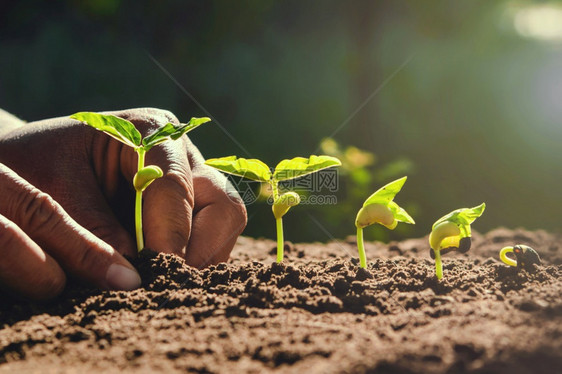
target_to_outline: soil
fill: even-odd
[[[189,267],[178,257],[146,251],[135,261],[143,279],[143,288],[130,292],[98,291],[75,285],[68,287],[58,299],[44,304],[26,302],[3,295],[0,311],[0,372],[22,372],[61,373],[90,372],[301,373],[559,373],[562,366],[562,236],[539,231],[497,229],[485,235],[474,233],[472,249],[466,254],[451,253],[444,256],[444,279],[436,281],[426,238],[389,243],[366,243],[369,265],[367,271],[357,266],[355,238],[323,244],[287,244],[284,264],[274,264],[274,241],[240,237],[229,261],[200,271]],[[503,245],[526,244],[537,250],[543,263],[528,270],[507,266],[499,261],[498,254]]]

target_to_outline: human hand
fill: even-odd
[[[0,202],[0,287],[5,287],[19,295],[39,300],[51,298],[60,293],[64,287],[66,280],[65,271],[102,288],[131,290],[140,286],[141,280],[134,267],[109,245],[96,237],[78,224],[47,194],[37,189],[4,165],[0,164],[0,190],[2,194]]]
[[[68,118],[57,118],[28,124],[3,133],[0,137],[0,160],[16,171],[24,178],[50,195],[81,225],[112,246],[122,254],[135,255],[136,251],[132,235],[134,193],[131,182],[136,169],[136,155],[134,151],[105,135]],[[165,176],[155,181],[144,193],[144,212],[143,223],[147,247],[158,251],[175,253],[184,257],[189,264],[199,267],[227,260],[237,237],[246,225],[246,214],[244,204],[224,176],[203,164],[203,157],[186,136],[180,140],[160,145],[147,154],[146,163],[161,166]],[[179,123],[170,112],[154,109],[135,109],[111,113],[133,122],[144,136],[168,122]]]

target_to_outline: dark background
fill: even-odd
[[[203,126],[190,136],[207,158],[231,155],[259,158],[274,166],[280,159],[319,153],[320,142],[326,137],[333,137],[347,163],[341,170],[337,206],[298,206],[286,216],[286,238],[295,241],[325,240],[354,234],[354,217],[363,200],[382,184],[407,174],[410,178],[396,200],[416,218],[417,226],[400,225],[396,231],[368,228],[367,237],[385,240],[426,234],[435,220],[453,209],[487,203],[486,213],[474,224],[474,229],[483,232],[498,226],[540,228],[560,232],[561,202],[560,193],[562,150],[562,6],[561,2],[464,0],[452,1],[217,1],[17,1],[0,3],[0,106],[28,121],[78,112],[149,106],[169,109],[185,122],[192,116],[212,115],[215,124]],[[260,202],[248,205],[250,220],[245,235],[274,237],[274,223],[269,206]]]

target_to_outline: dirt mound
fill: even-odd
[[[46,304],[21,302],[4,295],[0,315],[0,371],[74,372],[78,371],[133,372],[174,371],[208,373],[300,372],[337,373],[445,372],[554,373],[562,366],[562,254],[560,237],[540,231],[498,229],[483,236],[475,233],[473,247],[467,255],[453,254],[444,256],[444,280],[436,281],[426,238],[390,243],[367,243],[368,269],[358,268],[353,236],[344,242],[286,245],[286,261],[282,264],[273,263],[274,242],[267,240],[239,239],[231,261],[202,270],[193,269],[175,256],[143,251],[135,263],[143,279],[143,288],[130,292],[102,292],[78,286],[68,287],[58,299]],[[543,263],[529,271],[508,267],[499,261],[498,253],[503,245],[528,244],[540,253]]]

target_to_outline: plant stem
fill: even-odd
[[[365,269],[367,265],[366,256],[364,245],[363,232],[363,228],[358,227],[357,230],[357,235],[356,237],[359,255],[360,263],[360,267]]]
[[[279,195],[278,186],[278,182],[273,180],[269,182],[272,188],[272,191],[274,202],[278,199]]]
[[[506,264],[510,266],[517,267],[517,261],[514,260],[508,257],[507,258],[507,253],[513,253],[513,247],[504,247],[500,252],[500,259]]]
[[[435,257],[435,265],[436,275],[439,281],[442,277],[442,263],[441,259],[440,250],[436,250],[434,251]]]
[[[282,218],[278,218],[277,220],[276,218],[277,238],[277,263],[281,263],[283,261],[284,255],[284,244],[283,229]]]
[[[282,217],[276,219],[277,243],[277,263],[282,263],[284,256],[284,241],[283,230]],[[278,185],[277,181],[271,179],[270,183],[272,190],[274,204],[279,197]]]
[[[138,190],[136,191],[135,206],[135,228],[137,244],[137,248],[139,252],[144,248],[144,244],[142,222],[142,191]],[[138,160],[138,170],[144,169],[145,157],[145,150],[142,148],[137,148]]]

